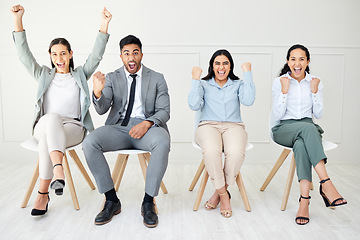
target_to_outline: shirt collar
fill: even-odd
[[[301,81],[305,79],[306,81],[310,82],[312,79],[311,75],[309,74],[305,71],[305,78],[301,80]],[[290,79],[296,80],[297,82],[297,80],[291,77],[291,71],[290,71],[286,74],[286,78],[287,77]]]
[[[209,80],[209,84],[216,87],[221,88],[216,82],[214,78],[213,76],[213,78]],[[232,81],[229,77],[227,81],[222,88],[229,86],[231,86],[233,83],[233,79]]]
[[[141,78],[143,66],[142,63],[140,69],[134,74],[137,74],[137,79],[138,77]],[[129,79],[130,74],[126,69],[124,66],[125,75],[126,73],[126,78]]]

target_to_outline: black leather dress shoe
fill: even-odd
[[[102,211],[96,216],[95,220],[95,224],[98,225],[102,225],[107,223],[110,222],[113,216],[119,214],[121,211],[121,203],[120,201],[116,203],[111,201],[106,201],[104,205],[104,207]]]
[[[158,217],[155,211],[155,208],[154,203],[142,203],[141,212],[142,215],[144,219],[143,222],[146,227],[152,228],[157,226],[158,224]]]

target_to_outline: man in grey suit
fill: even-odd
[[[158,193],[161,182],[167,167],[170,148],[170,137],[166,123],[170,117],[170,103],[167,85],[163,75],[152,70],[141,64],[143,55],[141,42],[137,37],[130,35],[120,40],[120,57],[125,66],[105,75],[98,71],[93,77],[93,101],[96,111],[101,115],[105,113],[110,109],[105,125],[95,130],[85,138],[82,145],[86,160],[91,171],[94,176],[100,193],[105,193],[106,200],[103,210],[95,217],[95,225],[101,225],[111,221],[112,217],[121,212],[121,204],[116,194],[108,165],[103,153],[105,152],[131,148],[151,151],[151,156],[146,175],[145,194],[141,208],[145,226],[150,227],[157,227],[158,219],[154,208],[153,199]]]

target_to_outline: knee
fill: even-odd
[[[95,148],[95,141],[91,133],[90,135],[86,136],[82,143],[82,148],[85,154]]]
[[[159,149],[164,152],[170,152],[170,139],[168,138],[157,137],[159,136],[155,137],[154,138],[153,136],[151,145],[152,147],[152,151],[156,149]]]
[[[308,124],[304,124],[303,129],[304,132],[309,133],[318,133],[318,131],[315,125],[310,123],[306,123]]]

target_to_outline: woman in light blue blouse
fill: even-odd
[[[322,133],[324,132],[321,127],[313,122],[312,117],[320,118],[323,114],[323,86],[322,81],[314,75],[310,75],[309,65],[310,61],[310,54],[307,48],[298,44],[293,46],[288,50],[287,57],[287,62],[281,72],[279,77],[274,80],[272,91],[273,99],[272,122],[272,130],[274,141],[284,146],[293,148],[298,178],[300,185],[299,209],[294,222],[300,225],[306,225],[309,221],[309,199],[310,183],[312,180],[312,165],[320,179],[320,193],[324,201],[326,206],[339,206],[347,203],[336,190],[327,173],[325,166],[327,159],[322,144]]]
[[[188,98],[189,107],[194,111],[201,111],[200,122],[195,134],[195,140],[202,150],[205,166],[213,185],[216,190],[212,197],[204,204],[207,210],[215,209],[220,202],[220,214],[225,217],[230,217],[232,214],[230,203],[230,194],[227,190],[228,186],[233,185],[244,159],[248,136],[246,132],[244,123],[242,122],[240,110],[240,103],[247,106],[252,105],[255,99],[255,87],[253,82],[250,63],[245,63],[241,65],[244,72],[244,80],[240,80],[234,73],[234,63],[231,55],[227,50],[221,49],[214,53],[209,62],[208,74],[200,80],[202,69],[198,67],[194,67],[192,71],[192,86]],[[224,152],[225,157],[224,166],[222,163],[222,153]]]

